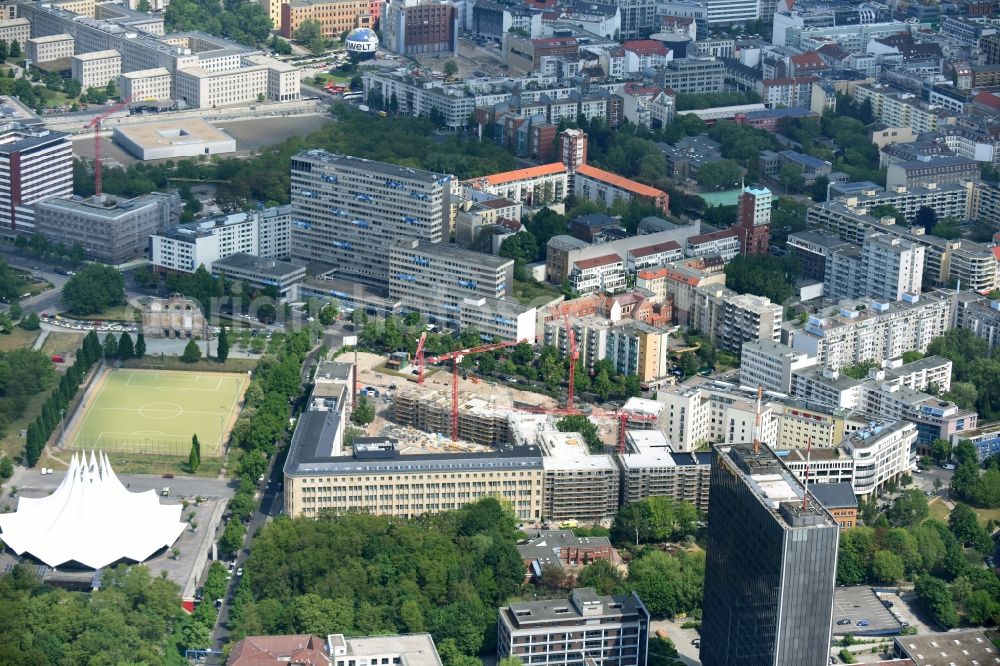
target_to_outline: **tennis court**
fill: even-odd
[[[216,457],[221,454],[223,442],[238,413],[238,405],[248,381],[246,374],[119,369],[104,371],[85,398],[81,410],[66,433],[65,441],[68,448],[186,456],[190,450],[192,435],[198,434],[202,457]]]

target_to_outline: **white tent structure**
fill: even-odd
[[[136,493],[130,492],[115,475],[106,456],[92,451],[88,463],[86,454],[73,455],[68,471],[57,489],[50,496],[39,498],[20,497],[16,513],[0,515],[0,538],[17,554],[29,553],[53,568],[72,561],[97,570],[123,559],[140,562],[150,557],[162,548],[171,546],[187,526],[181,519],[181,505],[161,505],[155,490]]]

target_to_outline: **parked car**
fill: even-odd
[[[870,624],[868,620],[866,619],[862,619],[858,621],[857,626],[860,627],[866,627]]]
[[[850,619],[844,618],[840,620],[838,620],[837,624],[841,626],[851,624],[851,623]]]
[[[887,600],[883,600],[882,602],[885,607],[888,608],[892,608],[895,604],[891,601]]]

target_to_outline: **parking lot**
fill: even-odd
[[[859,636],[873,636],[897,633],[903,628],[891,610],[887,608],[871,587],[860,586],[856,587],[839,587],[835,589],[833,635],[843,635],[849,633]],[[860,623],[866,623],[863,627]]]

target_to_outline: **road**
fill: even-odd
[[[283,475],[284,447],[290,438],[290,432],[283,442],[279,442],[276,454],[272,457],[262,487],[260,504],[248,523],[247,532],[243,546],[236,558],[236,569],[244,566],[257,532],[270,520],[280,514],[283,508]],[[212,649],[220,650],[229,638],[229,619],[231,606],[239,580],[235,574],[230,582],[212,634]],[[300,376],[300,380],[303,386],[308,385],[311,367],[316,363],[319,346],[306,357]],[[206,661],[207,663],[222,663],[219,661]]]
[[[687,666],[700,666],[699,653],[698,649],[690,642],[699,637],[699,633],[693,629],[681,629],[682,622],[678,622],[666,620],[655,620],[650,622],[650,634],[655,635],[658,630],[665,630],[678,651],[678,658]]]

